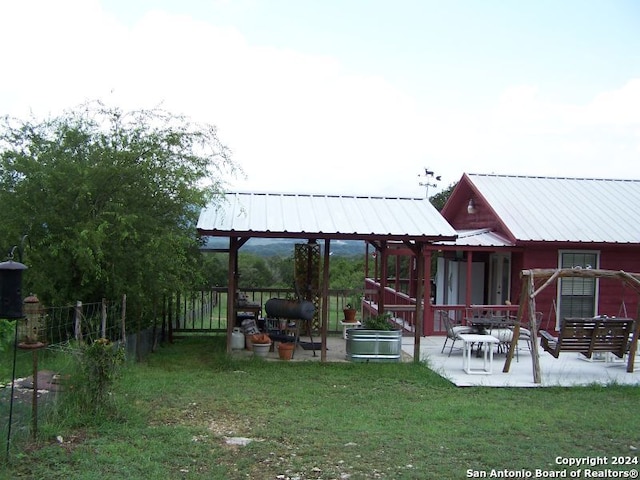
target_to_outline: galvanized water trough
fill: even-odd
[[[393,330],[389,331],[352,328],[346,330],[346,355],[348,360],[356,362],[399,362],[401,358],[401,352],[402,330]]]

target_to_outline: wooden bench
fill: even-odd
[[[562,322],[558,338],[545,331],[540,331],[542,348],[557,359],[561,351],[580,352],[587,358],[591,358],[594,352],[609,352],[622,359],[628,351],[634,324],[634,320],[629,318],[565,318]]]

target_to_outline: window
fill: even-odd
[[[596,301],[597,279],[593,278],[573,278],[569,277],[559,279],[558,296],[558,312],[557,325],[558,327],[561,319],[567,317],[593,317],[596,313]],[[561,268],[573,268],[578,267],[587,269],[599,267],[599,252],[577,251],[560,251],[559,263]]]

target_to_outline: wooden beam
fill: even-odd
[[[531,294],[531,298],[535,297],[543,290],[559,277],[559,273],[560,271],[559,270],[555,272],[545,281],[545,283]],[[531,283],[533,283],[533,278],[531,278]]]
[[[530,269],[521,271],[523,276],[529,276],[537,279],[550,277],[556,273],[558,277],[571,277],[594,278],[620,278],[622,271],[616,270],[595,269],[579,268],[563,268],[559,269]],[[623,272],[636,280],[640,281],[640,274]]]
[[[640,294],[640,278],[638,278],[638,277],[623,271],[620,271],[620,275],[625,281],[625,283],[635,290],[637,294]]]

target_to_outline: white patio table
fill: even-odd
[[[493,350],[493,344],[497,344],[501,341],[495,336],[478,334],[459,334],[459,338],[463,341],[463,369],[468,374],[492,374]],[[483,344],[480,348],[482,348],[484,352],[482,369],[471,369],[471,361],[472,347],[474,343]]]

